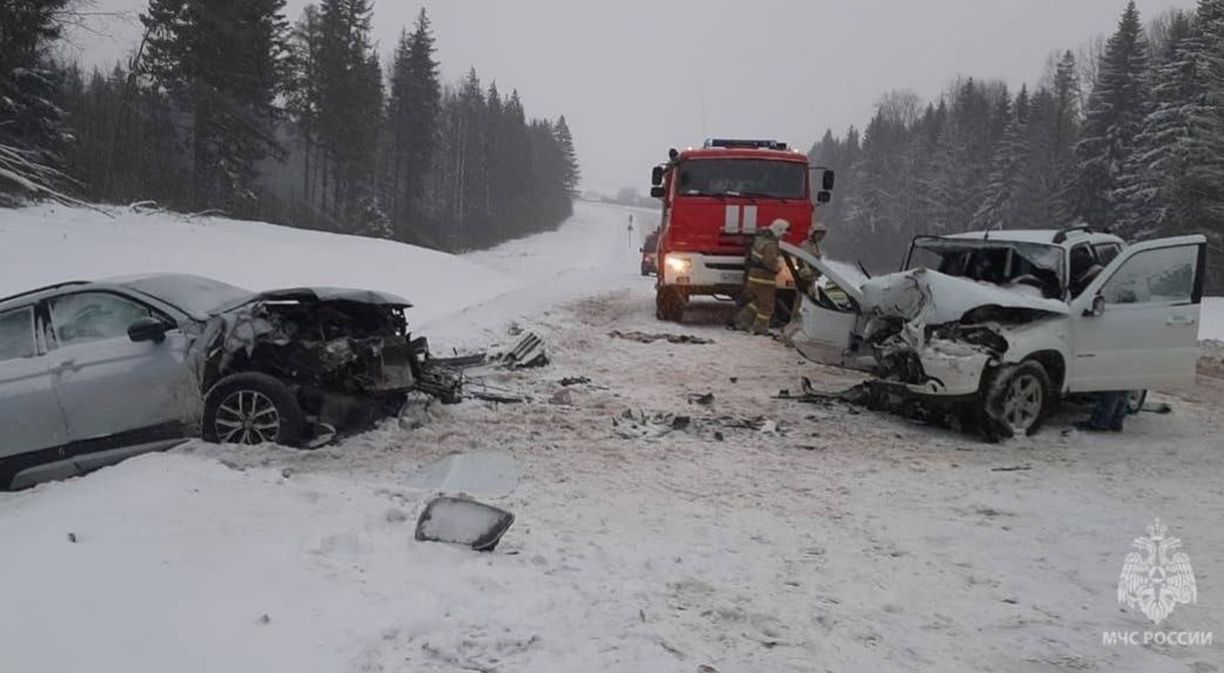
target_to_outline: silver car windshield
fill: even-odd
[[[1009,284],[1025,278],[1032,278],[1039,282],[1046,297],[1059,298],[1065,285],[1064,254],[1061,248],[1054,245],[1028,242],[972,240],[929,237],[915,240],[905,269],[926,268],[952,276],[1001,285]]]
[[[154,276],[123,282],[127,287],[160,300],[191,315],[211,315],[229,307],[243,304],[253,298],[254,294],[248,290],[211,279],[196,276],[178,275]]]

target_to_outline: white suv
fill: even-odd
[[[902,272],[871,279],[844,264],[818,258],[795,246],[782,246],[787,255],[823,271],[827,280],[807,292],[787,337],[805,356],[818,362],[870,370],[879,378],[872,388],[971,413],[990,439],[1031,434],[1062,396],[1079,393],[1177,388],[1193,385],[1198,355],[1197,336],[1204,282],[1206,239],[1202,236],[1183,236],[1129,245],[1114,235],[1079,227],[1064,230],[996,231],[914,239]]]

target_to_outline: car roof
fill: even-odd
[[[9,308],[37,303],[48,297],[54,296],[66,288],[91,285],[90,281],[67,281],[51,285],[36,288],[0,299],[0,311]]]
[[[137,288],[143,281],[158,280],[189,282],[199,277],[186,274],[153,273],[106,278],[94,281],[86,281],[80,280],[63,282],[30,290],[0,299],[0,311],[10,308],[30,305],[62,294],[67,290],[86,290],[91,289],[110,290],[121,289],[146,295]]]
[[[969,232],[945,236],[944,238],[978,240],[987,240],[1027,243],[1037,243],[1053,245],[1066,245],[1071,243],[1084,241],[1096,243],[1105,242],[1123,243],[1123,239],[1113,234],[1082,229],[1068,229],[1064,230],[1050,229],[1046,230],[1028,229],[1026,230],[1006,230]],[[1064,235],[1064,240],[1058,241],[1060,234]]]

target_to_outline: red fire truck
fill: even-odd
[[[786,240],[799,245],[808,235],[815,216],[815,204],[829,202],[835,179],[832,171],[819,169],[819,191],[812,195],[812,170],[805,155],[777,141],[713,139],[698,149],[670,150],[670,161],[653,169],[651,195],[663,201],[663,217],[658,243],[657,318],[679,323],[691,296],[738,297],[744,284],[746,254],[755,234],[780,218],[791,224]],[[779,306],[793,306],[794,281],[788,269],[778,275]]]

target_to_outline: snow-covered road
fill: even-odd
[[[779,344],[722,330],[723,309],[707,305],[683,328],[654,322],[649,281],[637,276],[636,242],[628,238],[626,210],[583,204],[563,231],[466,257],[470,275],[492,285],[469,289],[472,309],[448,311],[438,292],[374,285],[413,296],[421,308],[422,332],[450,343],[507,340],[502,325],[512,319],[547,336],[554,364],[544,369],[498,375],[496,383],[530,391],[540,402],[522,406],[465,405],[435,409],[431,423],[415,432],[393,425],[318,452],[194,445],[28,492],[0,495],[0,575],[10,580],[0,607],[0,670],[109,673],[246,671],[299,673],[489,671],[508,673],[759,671],[1212,672],[1224,661],[1224,481],[1220,480],[1221,387],[1215,382],[1167,400],[1174,413],[1133,418],[1125,435],[1086,436],[1069,429],[1082,410],[1068,409],[1035,438],[996,446],[871,412],[771,399],[806,375],[831,392],[856,382],[852,374],[807,364]],[[1125,555],[1156,516],[1182,538],[1199,580],[1199,604],[1180,606],[1160,631],[1216,631],[1213,647],[1105,647],[1102,632],[1153,630],[1146,617],[1117,607],[1116,588]],[[412,541],[413,523],[447,455],[491,451],[513,458],[521,474],[450,474],[448,485],[513,510],[519,519],[495,554],[481,555]],[[378,269],[355,258],[351,268],[313,272],[289,254],[277,256],[299,283],[361,284],[362,278],[404,285],[422,269]],[[712,340],[709,345],[646,344],[610,337],[612,330],[694,334]],[[407,263],[401,251],[384,252],[390,265]],[[274,270],[245,284],[266,287]]]

